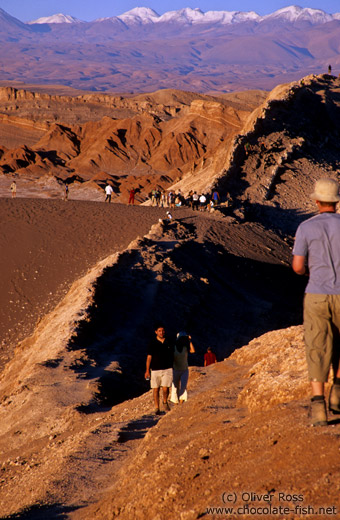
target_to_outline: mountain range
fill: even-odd
[[[262,17],[254,12],[222,11],[204,11],[188,8],[159,15],[154,10],[143,7],[133,9],[119,16],[83,22],[69,15],[59,14],[24,23],[0,9],[0,28],[2,85],[18,86],[14,82],[31,83],[49,85],[64,85],[83,90],[93,90],[126,93],[148,92],[165,88],[173,88],[206,93],[226,92],[248,88],[272,89],[276,84],[295,80],[312,73],[324,73],[331,62],[334,72],[340,65],[340,13],[329,14],[321,10],[291,6]]]
[[[260,23],[265,21],[282,20],[292,22],[297,22],[306,21],[312,24],[326,23],[336,19],[340,19],[340,13],[329,14],[320,9],[302,8],[298,6],[290,6],[278,10],[268,15],[262,16],[253,11],[248,12],[232,11],[212,11],[204,12],[200,9],[186,8],[167,12],[162,15],[150,8],[144,7],[138,7],[128,11],[119,16],[96,19],[95,21],[113,20],[122,20],[127,26],[137,24],[162,23],[198,24],[213,23],[230,24],[246,22],[251,22]],[[48,17],[43,17],[29,22],[30,24],[55,23],[78,23],[83,21],[71,16],[59,13]]]

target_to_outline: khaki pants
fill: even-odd
[[[340,344],[340,295],[334,295],[316,294],[306,293],[304,301],[304,322],[306,354],[309,375],[310,381],[327,382],[330,367],[332,363],[336,373],[339,360]]]

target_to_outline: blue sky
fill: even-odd
[[[68,14],[86,21],[90,21],[97,18],[115,16],[123,13],[135,7],[150,7],[160,14],[172,10],[177,10],[186,7],[194,8],[199,7],[202,11],[215,10],[222,10],[231,11],[235,10],[246,11],[255,11],[261,15],[268,14],[278,9],[291,5],[298,5],[302,7],[318,8],[330,13],[340,12],[340,0],[299,0],[295,2],[287,0],[169,0],[162,1],[158,0],[30,0],[0,0],[0,7],[13,16],[24,22],[58,13]]]

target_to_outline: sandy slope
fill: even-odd
[[[54,307],[67,292],[74,280],[83,275],[100,260],[114,253],[125,249],[132,240],[147,233],[153,223],[165,215],[165,210],[90,202],[19,198],[13,200],[6,198],[0,198],[0,272],[0,335],[2,339],[0,366],[6,361],[16,341],[20,340],[31,334],[38,320]]]

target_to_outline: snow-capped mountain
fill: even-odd
[[[295,22],[306,21],[312,24],[320,24],[329,22],[335,19],[340,19],[340,12],[333,15],[329,14],[320,9],[304,8],[297,6],[290,6],[278,10],[269,15],[261,16],[253,11],[248,12],[234,11],[210,11],[204,12],[200,9],[185,8],[180,10],[170,11],[160,15],[150,8],[136,8],[114,18],[118,18],[128,25],[133,24],[165,23],[192,24],[230,24],[246,22],[254,22],[259,23],[272,20],[294,23]]]
[[[76,23],[82,23],[82,21],[76,18],[69,15],[65,15],[61,13],[60,13],[47,17],[42,17],[36,20],[28,22],[28,24],[32,25],[33,24],[52,24],[69,23],[67,24]]]
[[[329,22],[333,20],[334,16],[326,13],[322,10],[318,9],[306,8],[302,8],[298,6],[290,6],[278,10],[271,14],[266,16],[262,17],[262,20],[279,19],[285,21],[291,22],[303,21],[307,21],[313,24],[320,24]]]
[[[142,24],[153,23],[157,21],[160,17],[158,13],[157,13],[152,9],[144,7],[135,8],[117,17],[122,21],[128,25],[131,24],[137,24],[135,23]]]
[[[261,18],[257,13],[253,12],[227,11],[211,11],[203,12],[199,9],[188,8],[175,11],[171,11],[164,14],[158,18],[157,22],[171,22],[191,24],[214,24],[218,23],[223,24],[229,24],[250,21],[260,22]]]
[[[320,9],[304,8],[292,5],[278,10],[268,15],[262,16],[253,11],[248,12],[236,11],[210,11],[204,12],[200,9],[187,8],[166,12],[162,16],[152,9],[147,7],[138,7],[128,11],[119,16],[96,19],[96,22],[107,20],[119,20],[123,22],[128,26],[133,25],[138,25],[162,23],[193,25],[198,24],[233,24],[247,22],[253,22],[257,23],[275,21],[279,21],[292,23],[299,22],[308,22],[311,24],[323,24],[340,18],[340,13],[329,14]],[[50,24],[61,23],[79,23],[79,20],[69,15],[56,14],[49,17],[43,17],[28,23],[33,24],[39,24],[46,23]]]
[[[238,90],[246,88],[273,88],[276,84],[296,80],[306,75],[326,72],[330,63],[335,76],[340,73],[340,13],[328,14],[322,10],[289,6],[262,17],[255,12],[229,11],[206,11],[189,8],[169,11],[161,15],[148,7],[139,7],[128,11],[121,15],[82,23],[74,17],[60,14],[38,19],[29,24],[20,22],[0,9],[0,66],[4,80],[33,83],[65,84],[80,89],[125,92],[143,92],[166,88],[175,88],[205,92]]]

